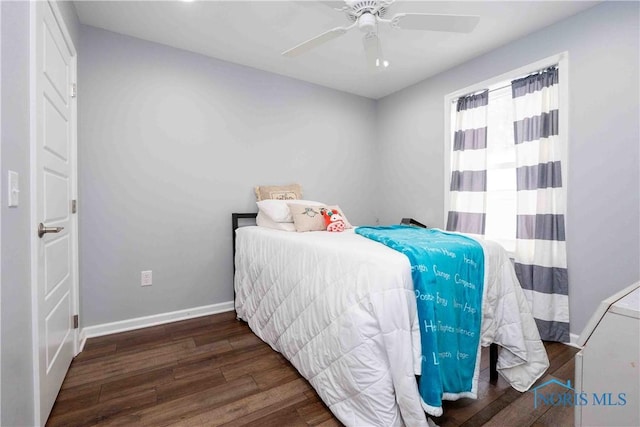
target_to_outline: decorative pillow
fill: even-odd
[[[290,203],[289,208],[292,216],[296,231],[300,232],[313,231],[322,231],[326,230],[326,226],[324,222],[322,211],[325,207],[321,206],[307,205],[304,204]]]
[[[337,205],[329,206],[325,206],[298,204],[296,201],[288,203],[295,227],[297,232],[314,231],[327,231],[327,226],[322,212],[326,210],[337,210],[343,221],[345,229],[352,228],[352,226],[348,221],[342,210]]]
[[[345,223],[342,217],[337,209],[324,209],[322,212],[327,231],[332,232],[343,232],[345,229]]]
[[[259,211],[256,217],[256,225],[263,227],[270,228],[278,230],[295,232],[296,230],[294,223],[284,223],[276,222],[271,219],[263,213]]]
[[[343,221],[345,226],[345,229],[348,229],[353,228],[347,218],[344,214],[343,210],[337,205],[326,206],[328,210],[337,210]]]
[[[259,211],[268,216],[273,221],[281,223],[293,223],[294,221],[288,205],[289,203],[296,204],[303,204],[311,206],[325,206],[324,203],[308,200],[295,200],[291,201],[283,200],[269,199],[258,201],[257,204]]]
[[[269,199],[284,200],[302,199],[302,188],[298,183],[286,186],[259,186],[255,187],[255,192],[257,200],[258,201]]]

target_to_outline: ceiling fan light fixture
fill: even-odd
[[[385,59],[384,60],[384,55],[380,44],[380,40],[376,35],[376,45],[377,49],[376,64],[376,68],[387,68],[389,65],[389,61]]]
[[[376,58],[376,62],[375,64],[377,68],[383,67],[381,68],[387,68],[389,65],[389,61],[384,59],[378,58]]]

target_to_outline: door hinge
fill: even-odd
[[[77,329],[79,325],[79,317],[77,314],[73,316],[73,321],[74,329]]]
[[[77,200],[72,200],[71,203],[71,213],[73,214],[77,213]]]
[[[71,86],[71,90],[70,92],[71,98],[75,98],[77,95],[77,85],[76,83],[72,83]]]

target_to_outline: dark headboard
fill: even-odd
[[[232,229],[233,255],[233,259],[235,260],[236,242],[236,234],[235,232],[239,225],[239,219],[254,219],[257,217],[257,213],[232,213]],[[234,273],[235,271],[235,261],[234,262]]]

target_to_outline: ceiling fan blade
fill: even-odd
[[[338,27],[327,31],[315,37],[301,43],[294,47],[283,52],[282,53],[283,56],[291,57],[295,57],[325,43],[338,37],[346,33],[349,29],[353,28],[353,25],[349,27]]]
[[[415,13],[398,13],[391,20],[391,25],[397,28],[415,30],[423,30],[468,33],[472,31],[478,23],[480,18],[479,16],[461,15],[443,15]]]
[[[317,3],[319,3],[324,6],[331,8],[335,10],[340,10],[345,9],[346,5],[344,0],[322,0]]]
[[[344,0],[323,0],[313,1],[306,0],[302,1],[294,1],[295,5],[318,11],[318,10],[322,10],[323,12],[332,10],[335,11],[343,11],[347,7]]]

